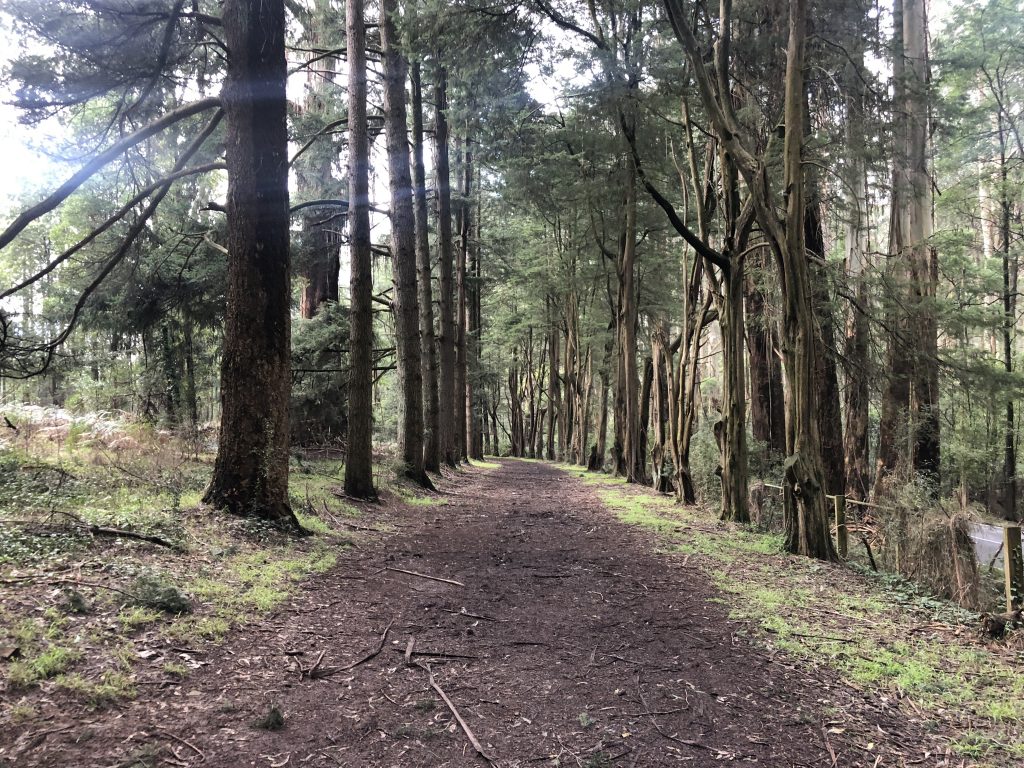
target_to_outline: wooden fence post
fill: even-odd
[[[835,522],[836,527],[837,549],[839,554],[842,559],[846,559],[848,551],[848,533],[846,523],[846,499],[844,494],[836,494],[834,498]]]
[[[1021,527],[1016,525],[1009,525],[1004,527],[1004,560],[1005,590],[1007,613],[1011,613],[1022,605],[1024,598],[1024,557],[1022,557],[1022,544]]]

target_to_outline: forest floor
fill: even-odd
[[[99,697],[43,680],[25,694],[0,693],[0,763],[21,766],[345,766],[356,768],[484,765],[520,768],[538,765],[601,768],[735,763],[771,766],[1011,766],[1023,758],[1020,726],[1024,714],[1019,643],[985,644],[962,614],[873,576],[782,555],[777,537],[723,526],[705,512],[681,509],[662,496],[573,468],[527,461],[503,460],[444,478],[439,496],[358,506],[350,539],[333,543],[332,559],[313,566],[287,597],[216,635],[159,632],[160,621],[123,623],[132,695]]]

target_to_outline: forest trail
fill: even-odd
[[[940,765],[924,753],[924,742],[894,711],[839,683],[829,669],[813,669],[754,645],[730,619],[704,573],[679,555],[657,553],[654,534],[619,522],[602,506],[592,488],[552,465],[503,460],[498,470],[465,472],[451,483],[446,505],[388,510],[396,534],[362,541],[342,556],[336,569],[311,580],[277,611],[229,636],[224,644],[201,657],[209,663],[179,683],[142,687],[136,701],[59,724],[23,754],[18,766],[198,765],[223,767],[344,766],[354,768],[486,765],[430,683],[427,666],[496,767],[555,765],[584,767],[749,764],[771,766]],[[284,729],[273,731],[253,727],[275,705],[284,715]],[[404,659],[410,637],[415,643],[412,666]],[[843,720],[856,711],[860,729]],[[426,579],[397,569],[456,582]],[[865,732],[874,752],[864,752]]]

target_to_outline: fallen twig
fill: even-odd
[[[159,726],[154,726],[156,730],[168,736],[174,740],[191,749],[200,756],[201,762],[205,761],[206,757],[205,753],[189,741]]]
[[[103,589],[127,596],[139,602],[139,597],[133,593],[117,588],[102,584],[68,579],[50,579],[46,583],[55,584],[63,584],[77,586],[83,586],[93,588]]]
[[[452,584],[458,586],[465,587],[466,585],[459,581],[430,575],[414,571],[392,567],[385,567],[385,570],[406,574],[429,580]]]
[[[114,528],[90,524],[87,528],[88,532],[95,536],[103,536],[134,539],[155,544],[172,549],[178,549],[175,545],[158,536],[139,533],[118,528]]]
[[[833,768],[837,767],[837,756],[830,742],[827,731],[823,725],[821,730],[826,748],[829,754]]]
[[[299,662],[300,679],[307,677],[311,679],[318,679],[324,675],[318,672],[319,669],[326,652],[326,650],[322,650],[313,665],[308,670],[303,668]]]
[[[462,610],[456,611],[449,609],[442,609],[444,611],[455,615],[492,622],[501,622],[505,621],[487,616],[468,612],[463,608]]]
[[[709,751],[715,754],[719,757],[732,757],[731,753],[705,744],[694,740],[680,738],[674,735],[668,733],[661,727],[654,714],[650,709],[643,695],[639,673],[636,680],[638,695],[641,704],[643,708],[648,715],[657,732],[663,737],[671,741],[684,745]]]
[[[348,671],[376,657],[382,650],[386,640],[387,635],[395,621],[393,619],[385,628],[379,639],[377,646],[371,651],[359,659],[334,671],[335,672]]]
[[[398,648],[393,649],[395,652],[404,653],[407,658],[411,656],[418,656],[454,659],[468,659],[472,660],[479,659],[479,656],[453,653],[439,652],[424,650],[410,650],[408,645],[405,650]]]
[[[421,665],[417,665],[427,671],[429,678],[429,685],[440,697],[446,705],[464,732],[476,752],[491,765],[495,765],[494,759],[487,754],[479,741],[463,718],[454,704],[451,700],[435,681],[432,671],[429,666]]]

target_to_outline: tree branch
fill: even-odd
[[[92,176],[124,152],[168,127],[189,117],[220,106],[220,98],[210,97],[173,110],[159,119],[124,138],[95,157],[44,200],[21,213],[0,235],[0,250],[6,247],[31,223],[54,209]]]

